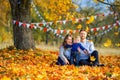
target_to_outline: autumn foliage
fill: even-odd
[[[107,66],[101,67],[94,67],[84,66],[76,67],[72,65],[60,66],[56,65],[56,60],[58,56],[58,52],[56,51],[46,51],[39,49],[33,50],[35,51],[31,50],[26,51],[13,49],[12,47],[6,49],[0,50],[0,80],[62,80],[83,80],[119,80],[120,78],[120,56],[100,56],[100,62],[104,63]]]

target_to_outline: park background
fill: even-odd
[[[13,11],[12,13],[13,8],[10,5],[10,0],[0,0],[0,51],[0,55],[3,57],[0,57],[1,62],[0,65],[0,74],[3,76],[0,76],[1,79],[28,79],[33,78],[37,80],[38,79],[61,79],[61,78],[65,79],[69,79],[70,75],[72,75],[71,79],[80,78],[84,80],[89,79],[93,80],[100,79],[113,79],[118,80],[120,77],[120,64],[119,66],[120,60],[120,6],[120,1],[118,0],[30,0],[31,3],[29,4],[30,8],[29,21],[26,21],[26,13],[21,16],[21,14],[19,9],[26,10],[27,2],[28,0],[15,0],[18,8],[18,12],[13,17]],[[100,57],[101,62],[105,63],[107,65],[105,68],[100,68],[96,67],[93,69],[87,66],[81,67],[82,69],[86,68],[86,70],[81,71],[72,66],[69,66],[61,67],[62,71],[59,70],[60,68],[54,64],[56,59],[57,59],[59,48],[63,41],[65,34],[79,35],[79,30],[82,30],[80,29],[84,29],[89,32],[88,33],[88,39],[92,40],[95,44],[96,49],[98,50],[101,56]],[[21,48],[21,45],[20,47],[16,47],[16,41],[14,37],[18,34],[17,31],[15,33],[14,29],[16,26],[20,29],[29,29],[32,31],[32,35],[34,40],[35,46],[38,50],[34,49],[28,47],[28,51],[27,52],[25,46]],[[28,63],[29,65],[26,70],[26,65],[23,67],[20,62],[23,62],[24,60],[28,60]],[[42,64],[41,65],[35,65],[31,67],[29,63],[31,62],[33,63],[38,60],[38,64]],[[44,72],[42,73],[38,73],[40,72],[36,70],[38,66],[41,68],[38,68]],[[36,56],[41,59],[39,60],[35,58],[32,62],[31,59]],[[50,72],[43,69],[43,65],[46,69],[49,68]],[[29,71],[34,67],[36,69],[33,69],[33,73]],[[13,62],[18,59],[18,64]],[[9,63],[10,61],[10,65],[6,65],[7,63],[7,59]],[[19,40],[21,44],[22,44],[22,40],[20,38]],[[105,69],[106,72],[102,71],[101,70],[101,69]],[[93,71],[92,76],[90,76],[91,71]],[[44,65],[48,62],[47,61],[49,62],[48,65]],[[79,76],[77,75],[79,71],[80,72]],[[71,68],[72,69],[74,70],[70,72]],[[15,18],[17,14],[18,18]],[[110,63],[109,60],[113,60]],[[102,73],[99,76],[98,73]],[[83,76],[81,78],[80,74]],[[28,70],[28,73],[25,72]],[[77,70],[77,72],[73,71]],[[106,57],[102,56],[105,55]],[[43,63],[39,63],[42,62],[43,60]],[[67,72],[64,74],[62,73]],[[55,73],[52,72],[55,71]],[[15,68],[17,69],[12,69]],[[57,69],[52,69],[55,68]],[[11,73],[12,75],[9,74]]]

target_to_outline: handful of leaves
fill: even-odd
[[[90,55],[90,59],[91,61],[95,61],[97,59],[95,57]]]

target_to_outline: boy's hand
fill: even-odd
[[[78,47],[77,49],[80,54],[80,48]]]

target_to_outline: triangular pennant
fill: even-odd
[[[50,30],[53,32],[54,30],[51,28]]]
[[[86,18],[81,18],[81,22],[82,21]]]
[[[61,21],[56,21],[56,24],[60,22]]]
[[[95,20],[97,17],[98,16],[94,16]]]
[[[58,33],[57,32],[56,28],[54,31],[54,34]]]
[[[30,26],[30,24],[26,24],[27,26],[28,29]]]
[[[119,24],[116,20],[116,26],[119,26]]]
[[[73,30],[73,34],[77,33],[76,32],[76,30]]]
[[[40,13],[38,16],[41,17]]]
[[[43,30],[42,26],[41,28],[40,26],[40,31]]]
[[[108,31],[103,32],[106,34],[107,32]]]
[[[44,18],[40,17],[41,20]]]
[[[49,22],[50,25],[54,24],[52,23],[54,22]]]
[[[25,27],[26,27],[26,23],[23,23],[22,26]]]
[[[113,26],[116,26],[116,23],[114,23]]]
[[[66,33],[68,31],[65,30],[62,32]]]
[[[46,22],[43,22],[43,26],[46,26]]]
[[[36,26],[39,26],[39,23],[35,23]]]
[[[34,29],[37,29],[37,26],[33,26]]]
[[[58,34],[60,34],[60,30],[58,28],[57,33]]]
[[[94,29],[93,28],[89,30],[91,31],[92,33]]]
[[[49,29],[48,27],[47,32],[50,31],[50,27]]]
[[[49,26],[50,25],[46,25],[47,29]]]
[[[40,28],[42,25],[43,27],[43,23],[39,23]]]
[[[108,25],[107,26],[106,24],[105,29],[108,29]]]
[[[35,27],[34,24],[30,24],[30,28],[33,29]]]
[[[108,28],[112,27],[110,26],[112,25],[108,25]]]
[[[44,30],[45,33],[47,30],[47,28],[42,29]]]
[[[96,28],[96,29],[98,32],[100,28]]]
[[[94,32],[98,31],[96,30],[98,29],[94,28]]]
[[[118,21],[119,26],[120,25],[120,21]]]
[[[39,15],[39,12],[37,10],[36,14]]]
[[[63,33],[63,30],[60,30],[61,34]]]
[[[102,30],[105,30],[105,26],[104,27],[103,25]]]
[[[111,30],[109,29],[106,31],[109,32]]]
[[[16,20],[13,20],[13,24],[17,23],[16,22]]]
[[[66,20],[65,21],[64,19],[63,24],[66,24]]]
[[[64,39],[64,37],[61,38]]]
[[[62,25],[63,21],[58,22]]]
[[[72,34],[73,32],[73,30],[69,30],[69,33]]]
[[[70,30],[67,30],[67,34],[69,34]]]
[[[38,9],[34,8],[35,11],[38,11],[36,10]]]
[[[76,19],[76,22],[79,22],[79,19]]]
[[[17,22],[14,24],[19,25],[19,21],[15,21]]]
[[[19,25],[19,27],[24,23],[20,22],[18,23]]]

